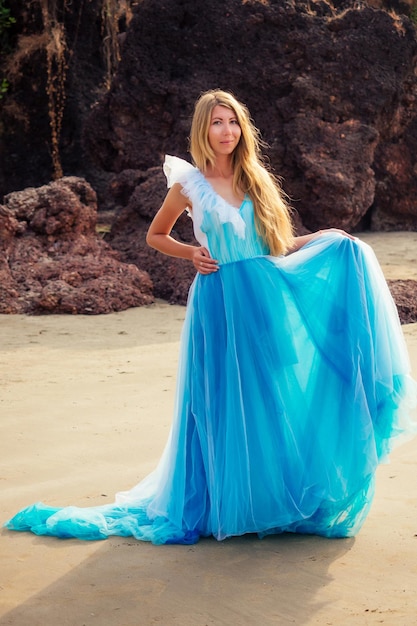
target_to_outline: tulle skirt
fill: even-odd
[[[103,539],[110,535],[131,536],[156,543],[194,543],[203,535],[220,539],[246,533],[268,534],[286,532],[312,533],[335,538],[356,535],[366,517],[373,497],[375,471],[379,462],[386,459],[394,444],[410,436],[415,431],[409,412],[415,402],[416,386],[409,374],[409,361],[397,313],[380,268],[369,246],[332,233],[315,240],[288,257],[257,257],[223,265],[216,274],[197,276],[191,288],[182,338],[173,424],[168,443],[156,470],[130,491],[117,494],[114,504],[85,508],[54,508],[38,503],[21,511],[5,525],[10,529],[79,539]]]

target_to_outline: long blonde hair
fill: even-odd
[[[258,130],[251,121],[248,109],[231,94],[220,90],[211,90],[202,94],[196,103],[190,132],[190,152],[195,165],[204,174],[208,165],[215,166],[215,155],[210,145],[208,137],[212,111],[216,105],[224,106],[234,112],[241,130],[241,137],[232,157],[233,173],[233,188],[235,192],[239,190],[249,194],[254,204],[257,228],[273,255],[285,254],[292,245],[294,236],[289,204],[277,178],[267,169],[262,159],[261,150],[262,141]]]

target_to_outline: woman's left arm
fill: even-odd
[[[305,245],[311,241],[314,240],[327,233],[338,233],[353,240],[357,239],[354,236],[348,233],[341,229],[333,228],[321,230],[309,234],[296,237],[295,236],[293,244],[287,252],[287,255],[292,253],[298,250]]]

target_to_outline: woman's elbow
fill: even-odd
[[[154,236],[153,234],[149,229],[146,235],[146,244],[150,247],[154,248],[155,247],[154,242]]]

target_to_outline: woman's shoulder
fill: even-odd
[[[163,165],[163,170],[167,180],[167,184],[168,188],[172,187],[176,183],[184,185],[190,178],[200,171],[186,160],[172,155],[166,155]]]

